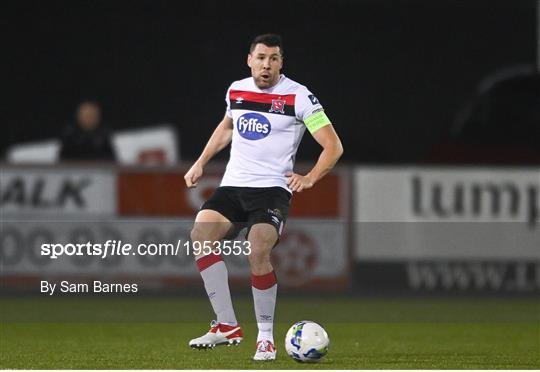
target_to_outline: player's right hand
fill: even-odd
[[[203,172],[203,167],[196,162],[188,171],[185,175],[184,178],[187,187],[190,188],[196,187],[199,180],[202,176]]]

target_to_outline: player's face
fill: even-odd
[[[277,84],[280,76],[280,71],[283,65],[283,59],[279,47],[270,47],[260,43],[255,46],[253,51],[248,56],[247,63],[251,70],[252,76],[258,88],[263,89],[269,88]]]

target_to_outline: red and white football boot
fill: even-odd
[[[189,342],[189,346],[196,349],[204,349],[213,348],[219,345],[237,345],[243,340],[243,333],[239,325],[233,326],[212,321],[210,325],[210,330],[203,336],[193,339]]]

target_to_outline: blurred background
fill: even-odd
[[[338,168],[312,190],[296,195],[282,242],[273,256],[284,293],[424,294],[538,294],[540,290],[540,141],[539,8],[536,0],[362,0],[262,2],[248,0],[226,1],[20,1],[4,3],[1,17],[5,43],[0,176],[2,232],[0,252],[3,291],[39,292],[39,281],[48,278],[137,280],[145,292],[192,290],[202,294],[202,284],[191,257],[127,257],[101,261],[67,256],[54,262],[38,252],[42,242],[103,242],[110,238],[135,242],[174,242],[186,238],[197,209],[219,183],[229,151],[219,153],[198,189],[186,191],[182,177],[224,114],[226,90],[231,82],[250,75],[245,61],[251,40],[260,33],[275,32],[284,37],[285,75],[308,86],[324,106],[344,144],[345,152]],[[309,135],[304,136],[297,159],[299,172],[309,170],[321,149]],[[245,289],[249,272],[247,262],[230,256],[232,285]]]

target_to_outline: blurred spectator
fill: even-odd
[[[502,69],[485,78],[479,85],[476,97],[460,114],[457,118],[454,130],[459,140],[471,143],[513,145],[522,145],[535,147],[539,144],[540,136],[540,75],[533,66],[524,65]]]
[[[523,65],[502,69],[486,77],[479,85],[475,96],[458,115],[451,135],[436,145],[429,153],[428,162],[457,163],[522,164],[540,164],[540,75],[534,66]]]
[[[60,160],[114,160],[114,155],[111,144],[110,134],[108,129],[102,124],[101,109],[98,103],[90,101],[83,101],[77,106],[75,123],[68,125],[63,132],[61,140],[62,143],[60,155]]]

